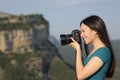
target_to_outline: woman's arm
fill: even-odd
[[[98,57],[97,56],[92,58],[85,67],[82,62],[84,62],[82,60],[82,56],[80,46],[72,37],[73,43],[70,44],[72,47],[76,49],[76,73],[78,80],[83,80],[94,74],[94,73],[100,69],[103,64],[102,60]]]

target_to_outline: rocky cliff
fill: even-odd
[[[47,47],[46,42],[48,42],[49,34],[49,23],[44,19],[42,15],[30,15],[26,16],[15,16],[3,18],[0,19],[0,50],[5,53],[16,52],[30,52],[34,51],[34,50],[39,48],[40,49],[46,48]]]
[[[49,41],[49,24],[47,20],[41,15],[36,14],[34,15],[22,15],[18,16],[12,15],[1,17],[0,18],[0,80],[4,79],[5,80],[18,80],[16,79],[23,80],[51,80],[51,78],[49,78],[49,71],[52,60],[56,57],[62,60],[62,58],[58,51],[57,47],[54,44]],[[2,16],[1,13],[0,16]],[[64,65],[64,62],[63,63]]]

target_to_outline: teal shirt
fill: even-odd
[[[95,56],[99,57],[102,61],[103,63],[103,65],[98,71],[88,78],[85,80],[104,80],[106,76],[106,74],[109,68],[111,61],[111,54],[110,50],[106,47],[102,47],[98,49],[94,52],[94,53],[87,57],[84,61],[84,67],[91,59],[92,58]]]

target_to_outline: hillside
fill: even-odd
[[[65,62],[62,57],[57,48],[49,39],[50,34],[49,33],[49,22],[45,19],[43,15],[39,14],[21,15],[15,15],[17,16],[12,15],[12,16],[6,13],[2,13],[0,12],[0,55],[0,80],[62,80],[73,80],[75,77],[73,73],[74,73],[74,69],[70,67],[72,66],[71,65]],[[59,75],[62,74],[65,73],[65,75]],[[60,78],[63,77],[64,77],[64,79]],[[57,69],[57,74],[56,72]]]
[[[2,12],[0,12],[0,18],[9,17],[14,15],[8,13]]]

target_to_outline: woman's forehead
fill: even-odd
[[[82,29],[89,29],[89,27],[83,23],[82,23],[80,27]]]

